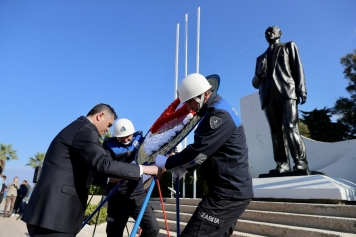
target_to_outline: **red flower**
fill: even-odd
[[[173,101],[161,115],[155,122],[149,130],[153,133],[152,134],[157,132],[158,131],[163,127],[169,123],[180,118],[184,117],[190,113],[192,113],[194,117],[195,113],[196,114],[195,112],[191,110],[189,111],[186,105],[185,103],[184,105],[177,110],[176,109],[180,103],[179,97]]]

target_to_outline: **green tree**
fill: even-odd
[[[38,152],[33,156],[35,157],[30,157],[29,159],[29,163],[25,164],[28,166],[30,166],[34,168],[42,166],[45,156],[45,153],[42,153]]]
[[[335,123],[331,121],[331,110],[325,107],[320,110],[315,109],[310,112],[301,111],[303,116],[302,122],[306,124],[310,132],[310,138],[314,140],[325,142],[333,142],[345,140],[348,134],[348,127],[339,121]]]
[[[305,124],[299,119],[298,124],[299,129],[299,133],[305,137],[310,138],[310,132],[307,125]]]
[[[90,187],[89,194],[92,195],[103,195],[103,191],[104,191],[103,187],[92,185]]]
[[[13,149],[11,143],[10,145],[0,144],[0,173],[5,170],[5,167],[6,161],[14,160],[18,160],[17,154],[17,150],[15,150]]]
[[[343,72],[345,77],[348,81],[348,85],[346,88],[347,92],[350,94],[350,98],[340,97],[335,103],[332,109],[332,113],[339,116],[338,121],[347,126],[349,130],[348,135],[346,139],[356,139],[356,49],[354,49],[353,52],[348,54],[340,59],[340,63],[345,67]]]
[[[111,132],[109,132],[105,133],[100,139],[100,141],[101,145],[102,145],[105,139],[108,138],[112,137],[112,136]]]

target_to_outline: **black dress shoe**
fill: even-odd
[[[270,174],[278,174],[290,172],[290,171],[291,170],[280,167],[276,167],[278,168],[269,171]]]
[[[280,171],[278,172],[282,173],[291,172],[289,171],[291,170],[287,169],[281,167],[277,169]]]
[[[297,164],[293,166],[293,172],[304,171],[308,171],[309,169],[307,165],[305,164]]]

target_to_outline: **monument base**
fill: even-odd
[[[268,174],[260,174],[258,178],[263,178],[280,177],[284,177],[297,176],[314,175],[322,175],[327,176],[326,173],[317,171],[306,170],[302,171],[291,172],[279,173],[278,171],[274,170],[270,170]]]
[[[337,178],[333,178],[323,175],[304,175],[302,176],[276,177],[268,178],[254,178],[253,181],[254,198],[259,199],[273,199],[277,200],[281,199],[288,200],[316,200],[352,201],[356,201],[356,184],[349,181]]]

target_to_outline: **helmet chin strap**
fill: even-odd
[[[130,144],[131,141],[126,142],[126,143],[118,141],[124,145],[126,145]]]
[[[199,107],[198,111],[202,108],[205,96],[205,93],[202,94],[200,99],[197,97],[194,98],[197,103],[198,103],[200,107]]]

